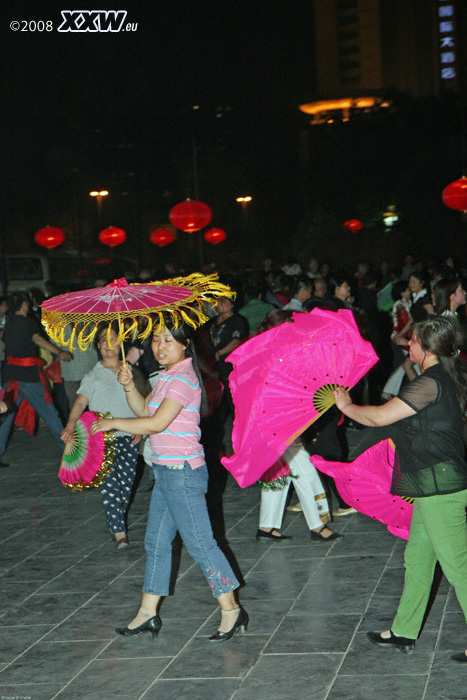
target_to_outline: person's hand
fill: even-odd
[[[393,340],[394,340],[395,344],[401,347],[407,347],[409,342],[407,338],[398,334],[398,335],[395,336]]]
[[[132,437],[131,444],[135,445],[139,444],[143,436],[141,435],[132,435]]]
[[[124,364],[120,369],[117,378],[120,384],[128,388],[130,384],[134,384],[133,377],[131,370],[127,364]]]
[[[4,401],[0,401],[0,414],[6,413],[8,411],[8,407],[6,403]]]
[[[114,419],[107,419],[99,419],[93,422],[90,427],[90,431],[93,436],[99,432],[107,432],[114,429]]]
[[[63,430],[60,436],[60,438],[65,444],[69,443],[72,437],[75,430],[75,424],[67,424]]]
[[[60,350],[58,353],[58,358],[59,356],[60,361],[67,362],[71,361],[72,357],[71,353],[67,351]]]
[[[352,403],[352,401],[350,396],[349,391],[342,387],[337,387],[333,392],[334,397],[337,408],[341,411],[348,405]]]

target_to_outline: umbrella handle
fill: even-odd
[[[122,342],[121,349],[122,355],[123,365],[126,369],[127,366],[126,357],[125,355],[124,342]],[[119,330],[121,333],[122,329],[122,323],[119,313],[118,315]]]

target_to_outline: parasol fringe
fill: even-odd
[[[152,333],[153,323],[152,317],[148,315],[144,317],[148,320],[148,323],[144,331],[140,333],[138,337],[143,341],[147,339]]]
[[[138,328],[138,321],[137,317],[133,317],[132,319],[132,323],[125,329],[125,332],[123,337],[123,341],[124,341],[128,340],[131,335],[131,339],[134,339],[137,334]]]
[[[81,350],[85,351],[89,348],[92,343],[97,332],[98,326],[96,322],[91,332],[86,336],[84,335],[87,329],[90,324],[89,323],[85,325],[78,335],[78,345]]]
[[[156,334],[162,332],[165,327],[165,324],[162,312],[158,312],[156,320],[154,321],[153,328],[153,334]]]

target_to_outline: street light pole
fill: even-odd
[[[248,205],[252,200],[252,196],[242,196],[236,198],[236,201],[242,205],[242,213],[243,235],[243,243],[245,246],[248,242],[248,208],[247,210]]]

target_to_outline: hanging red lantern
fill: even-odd
[[[37,231],[34,237],[37,244],[46,248],[51,249],[58,246],[63,243],[65,239],[65,235],[62,229],[55,227],[47,226]]]
[[[463,212],[467,212],[467,177],[463,176],[462,178],[451,183],[443,190],[442,197],[443,203],[448,207]]]
[[[348,220],[343,223],[343,228],[347,231],[351,233],[356,233],[362,230],[363,226],[362,222],[356,219],[350,219],[352,220]]]
[[[169,214],[169,218],[171,222],[176,228],[189,233],[198,231],[209,224],[213,216],[211,208],[203,202],[188,199],[178,204],[172,208]]]
[[[126,233],[123,229],[116,227],[110,226],[99,233],[99,240],[101,243],[110,247],[114,247],[123,243],[124,243],[127,237]]]
[[[204,235],[204,239],[208,242],[212,244],[216,244],[220,243],[225,240],[227,236],[226,232],[222,229],[218,228],[212,228],[206,231]]]
[[[175,240],[175,236],[174,232],[170,229],[157,229],[150,234],[150,242],[160,247],[163,247],[170,244]]]

